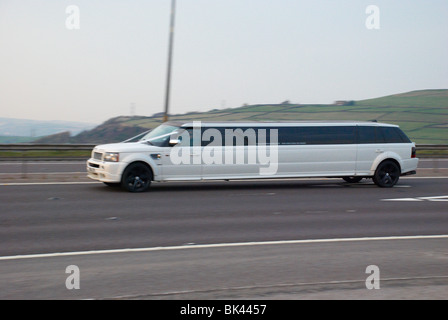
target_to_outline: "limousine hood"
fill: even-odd
[[[147,152],[152,150],[159,149],[159,147],[151,145],[145,142],[136,142],[132,143],[118,143],[99,145],[94,148],[94,151],[101,152],[133,153],[136,152]]]

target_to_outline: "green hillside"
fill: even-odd
[[[192,112],[185,114],[170,115],[170,121],[255,121],[278,120],[292,121],[299,120],[350,120],[369,121],[374,120],[387,123],[398,124],[416,144],[448,144],[448,89],[442,90],[420,90],[372,99],[357,101],[348,101],[325,105],[307,104],[292,104],[285,102],[281,104],[247,105],[237,108],[232,108],[220,110],[215,109],[207,112]],[[162,113],[151,117],[138,116],[130,117],[122,116],[111,119],[91,130],[83,132],[74,137],[66,137],[68,143],[90,143],[95,144],[116,142],[121,141],[162,124]],[[56,143],[61,143],[60,136],[38,140],[37,142],[51,143],[53,139],[58,139]]]
[[[217,110],[201,113],[192,113],[180,115],[171,115],[170,120],[190,121],[194,120],[209,121],[231,121],[246,120],[250,121],[279,120],[373,120],[400,125],[413,141],[420,144],[448,144],[448,89],[441,90],[421,90],[378,98],[358,101],[348,101],[343,105],[318,105],[300,104],[250,105],[232,109]],[[162,122],[162,116],[154,117],[122,118],[121,126],[136,126],[144,128],[152,128]]]

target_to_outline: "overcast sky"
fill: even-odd
[[[359,100],[414,90],[448,88],[448,0],[368,0],[177,0],[177,6],[173,64],[171,113],[238,107],[244,104],[279,103],[286,100],[296,103],[331,103],[336,100]],[[147,116],[163,111],[167,61],[170,0],[0,0],[0,117],[22,118],[42,120],[67,120],[100,123],[112,117],[134,113]],[[79,9],[79,30],[75,11],[66,11],[70,5]],[[371,11],[365,13],[368,5],[375,5],[379,13]]]

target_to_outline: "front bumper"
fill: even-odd
[[[87,175],[89,178],[97,181],[113,183],[117,183],[121,182],[121,176],[124,168],[126,164],[118,162],[108,162],[97,160],[92,158],[87,161]]]

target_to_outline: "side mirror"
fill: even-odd
[[[181,143],[181,139],[170,139],[169,141],[169,145],[172,146],[174,146]]]

